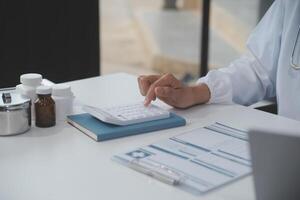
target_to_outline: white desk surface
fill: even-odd
[[[195,196],[163,183],[118,164],[110,159],[113,155],[142,145],[146,145],[159,140],[164,139],[197,127],[201,127],[218,121],[225,122],[237,127],[247,129],[254,126],[262,126],[266,128],[287,128],[293,131],[300,130],[300,123],[295,121],[269,114],[246,107],[234,105],[207,105],[193,107],[186,110],[174,110],[179,114],[185,117],[188,122],[187,126],[178,128],[155,132],[103,142],[96,142],[66,123],[60,123],[55,128],[41,129],[33,127],[30,132],[15,137],[0,137],[0,200],[79,200],[86,199],[90,200],[109,199],[151,200],[155,199],[186,200],[254,200],[254,191],[252,177],[248,176],[240,180],[202,196]],[[93,105],[100,105],[121,104],[143,100],[139,94],[136,77],[126,74],[115,74],[106,76],[70,82],[77,99],[85,103]]]

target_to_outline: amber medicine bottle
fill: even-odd
[[[35,123],[37,127],[50,127],[55,126],[56,122],[55,109],[55,103],[51,96],[51,92],[52,90],[50,87],[46,86],[40,86],[38,87],[37,87],[36,91],[38,98],[35,102],[35,107],[36,123]]]

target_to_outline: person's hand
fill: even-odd
[[[195,86],[185,86],[177,79],[171,74],[167,74],[163,75],[156,75],[142,76],[138,77],[138,82],[141,94],[146,97],[144,103],[146,107],[153,101],[157,98],[174,107],[179,108],[186,108],[198,104],[206,103],[210,97],[210,93],[209,89],[206,84],[202,84]]]

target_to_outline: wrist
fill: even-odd
[[[211,95],[210,91],[208,87],[205,83],[200,83],[202,84],[196,85],[191,87],[192,91],[192,93],[194,96],[194,104],[202,104],[207,103],[210,99]]]

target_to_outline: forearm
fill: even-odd
[[[210,98],[209,103],[225,103],[225,104],[234,102],[240,104],[249,105],[258,101],[265,97],[274,95],[274,85],[270,79],[270,72],[265,69],[252,55],[247,55],[240,58],[232,62],[228,67],[210,71],[208,75],[198,80],[198,84],[206,83],[210,91]]]
[[[273,68],[269,69],[261,64],[253,55],[249,53],[238,59],[232,63],[226,68],[221,70],[228,76],[231,83],[232,91],[232,101],[239,104],[246,105],[250,105],[259,101],[267,97],[275,96],[276,91],[275,90],[275,84],[271,78],[276,76],[273,75],[272,69]]]

